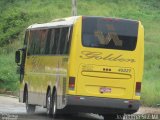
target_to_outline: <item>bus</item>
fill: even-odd
[[[33,113],[36,106],[42,106],[46,108],[47,114],[51,115],[55,118],[61,111],[72,114],[80,112],[89,113],[94,113],[103,115],[105,120],[111,119],[115,120],[117,115],[131,114],[136,112],[140,108],[141,85],[143,72],[144,56],[144,31],[143,26],[140,21],[128,19],[106,17],[88,16],[74,16],[72,17],[57,19],[47,23],[39,24],[33,24],[26,29],[23,48],[17,50],[15,60],[18,65],[20,76],[20,85],[19,100],[26,104],[26,109],[28,113]]]

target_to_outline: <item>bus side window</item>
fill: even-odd
[[[49,47],[49,54],[53,54],[53,48],[55,41],[55,29],[51,29],[50,44]]]
[[[69,53],[71,41],[72,33],[72,27],[69,27],[68,32],[66,38],[67,36],[65,43],[65,45],[63,53],[64,54],[68,55]]]
[[[44,54],[45,52],[45,46],[47,39],[48,30],[40,30],[40,37],[39,41],[40,47],[40,53],[38,54]]]
[[[50,28],[48,31],[45,47],[45,54],[49,54],[50,52],[50,48],[51,42],[54,42],[50,40],[52,40],[51,36],[52,38],[52,30]]]
[[[34,33],[34,42],[35,46],[33,54],[36,55],[40,53],[40,30],[35,30]]]
[[[29,44],[28,53],[26,54],[31,55],[32,55],[34,50],[34,44],[35,46],[34,41],[34,31],[30,31]]]
[[[63,54],[64,52],[64,50],[65,48],[68,35],[68,30],[69,28],[68,27],[64,27],[63,29],[62,27],[62,31],[60,43],[60,54]]]
[[[57,47],[56,54],[58,54],[59,56],[60,52],[60,47],[62,35],[62,28],[60,28],[59,39],[58,37]]]
[[[58,42],[60,34],[60,28],[56,28],[55,31],[54,44],[53,44],[51,53],[53,54],[57,54],[56,51],[57,53],[58,43]]]

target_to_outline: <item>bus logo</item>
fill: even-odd
[[[85,51],[81,51],[81,53],[80,58],[85,59],[91,59],[100,60],[104,60],[118,62],[128,62],[132,63],[136,62],[135,59],[130,58],[126,58],[121,54],[117,55],[113,54],[109,54],[103,55],[103,53],[101,52],[97,52]]]
[[[95,35],[99,40],[101,45],[102,44],[108,45],[112,39],[115,45],[116,46],[120,46],[120,48],[123,44],[122,40],[120,40],[116,32],[109,32],[108,35],[104,36],[102,32],[101,31],[97,31],[96,30]]]

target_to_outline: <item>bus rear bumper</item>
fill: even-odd
[[[66,108],[69,108],[71,110],[81,112],[93,113],[104,114],[114,114],[114,113],[118,114],[124,113],[129,114],[136,113],[134,112],[138,111],[140,105],[140,101],[136,100],[130,100],[120,99],[106,98],[92,97],[80,96],[76,96],[68,95],[67,98],[67,104]]]

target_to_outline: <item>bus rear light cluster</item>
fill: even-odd
[[[69,90],[74,90],[75,88],[75,77],[69,77]]]
[[[140,96],[141,90],[141,82],[136,82],[136,89],[135,93],[136,91],[136,96]]]

